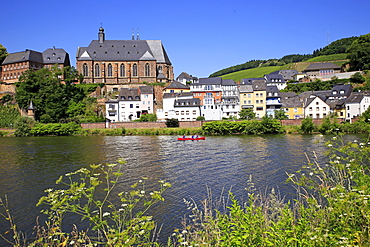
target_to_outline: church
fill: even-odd
[[[106,40],[104,30],[101,26],[98,35],[98,40],[92,40],[88,47],[79,47],[76,56],[76,68],[84,77],[83,83],[105,83],[109,91],[124,86],[136,87],[134,84],[161,82],[167,83],[173,81],[174,77],[173,71],[173,67],[162,43],[160,40],[140,40],[139,35],[135,38],[134,33],[131,40]]]

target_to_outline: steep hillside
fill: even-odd
[[[281,66],[273,66],[261,67],[243,70],[223,75],[221,77],[225,79],[231,79],[237,82],[244,78],[255,78],[262,77],[266,74],[276,71],[281,70],[296,70],[300,72],[307,68],[311,63],[324,62],[331,62],[339,66],[350,61],[346,58],[346,54],[333,54],[331,55],[327,55],[315,57],[308,60],[304,62],[291,63]]]

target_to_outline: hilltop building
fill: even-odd
[[[90,44],[86,47],[79,47],[76,56],[76,68],[84,77],[84,83],[105,83],[109,91],[120,87],[116,85],[125,85],[121,87],[127,87],[127,84],[141,84],[144,82],[150,83],[159,82],[171,82],[174,78],[172,65],[163,44],[160,40],[140,40],[139,36],[135,39],[134,34],[131,40],[106,40],[104,30],[101,26],[99,31],[97,40],[92,40]]]
[[[50,68],[55,65],[59,68],[70,66],[69,54],[63,49],[53,47],[53,48],[48,49],[41,53],[36,51],[26,49],[25,51],[13,53],[9,54],[5,59],[1,65],[0,73],[1,72],[0,78],[4,82],[10,84],[17,82],[19,77],[26,71],[30,69],[37,70],[43,68]]]

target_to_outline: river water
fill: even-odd
[[[243,136],[220,136],[208,137],[203,141],[178,141],[176,136],[102,136],[80,137],[38,137],[16,138],[0,138],[0,197],[7,195],[11,212],[19,229],[30,234],[41,209],[35,206],[39,198],[45,194],[44,190],[55,186],[55,182],[61,175],[89,165],[116,161],[120,157],[127,161],[123,168],[124,175],[119,182],[119,187],[124,189],[138,180],[142,177],[148,177],[147,186],[153,189],[158,180],[164,180],[170,182],[173,186],[164,193],[165,202],[158,204],[152,211],[157,222],[163,226],[161,236],[162,241],[176,228],[180,227],[181,220],[190,213],[183,201],[192,199],[197,202],[205,199],[211,190],[213,196],[218,197],[230,189],[242,201],[246,199],[246,186],[250,174],[257,189],[262,190],[277,188],[281,195],[290,198],[296,196],[293,187],[285,182],[287,177],[286,172],[290,173],[298,170],[307,163],[305,153],[311,156],[313,152],[324,162],[325,158],[323,154],[325,147],[324,143],[329,140],[332,136],[306,135],[287,135]],[[346,135],[345,140],[360,140],[365,135]],[[9,229],[4,220],[0,218],[0,232],[3,233]]]

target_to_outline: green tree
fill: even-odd
[[[70,82],[74,72],[67,67],[67,68],[63,70],[54,67],[51,69],[43,68],[39,70],[28,70],[21,76],[16,84],[16,98],[20,108],[25,109],[29,106],[30,101],[32,100],[36,108],[35,115],[35,120],[40,120],[40,117],[45,114],[51,118],[43,118],[48,119],[53,122],[56,122],[63,118],[69,117],[67,112],[69,105],[82,100],[85,95],[82,89],[76,87],[72,84]],[[60,79],[63,72],[67,80],[67,84],[62,84]],[[71,72],[71,75],[66,75]]]
[[[305,134],[309,134],[313,131],[315,127],[311,117],[306,117],[306,118],[302,120],[301,129]]]
[[[256,117],[255,113],[254,113],[252,108],[245,108],[247,109],[242,109],[239,113],[240,120],[241,119],[247,119],[247,120],[251,119],[255,119]]]
[[[275,115],[275,119],[282,120],[288,119],[288,116],[286,115],[284,110],[282,109],[278,109],[280,110],[275,110],[275,114],[273,115]]]
[[[8,53],[5,47],[0,44],[0,66],[2,63],[9,54]]]
[[[363,76],[362,75],[360,72],[357,72],[350,77],[350,82],[352,83],[359,84],[363,84],[361,83],[365,82],[365,77]]]
[[[347,50],[350,67],[350,70],[354,71],[357,70],[369,70],[370,68],[370,32],[369,34],[363,35],[361,36],[350,45]]]
[[[134,121],[141,122],[156,122],[157,120],[157,115],[155,114],[143,114],[143,116],[142,114],[138,120],[136,120]]]
[[[368,107],[366,111],[362,113],[360,118],[361,120],[366,122],[370,122],[370,107]]]

